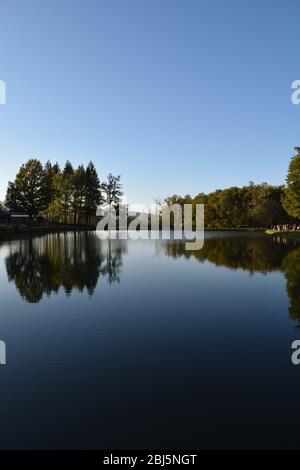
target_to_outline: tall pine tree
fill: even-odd
[[[92,161],[90,161],[86,169],[85,176],[85,189],[84,193],[85,201],[85,205],[84,212],[85,210],[86,224],[91,223],[91,218],[96,215],[97,208],[101,201],[100,184],[96,169]]]
[[[286,187],[284,192],[283,205],[289,215],[294,216],[292,217],[300,218],[300,148],[295,146],[296,154],[291,160],[288,170],[288,174],[286,180]]]

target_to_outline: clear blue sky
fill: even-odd
[[[12,179],[20,165],[30,157],[61,162],[70,159],[75,165],[94,160],[102,180],[108,172],[121,174],[125,190],[131,202],[152,202],[153,198],[166,195],[205,192],[234,185],[243,185],[250,181],[283,184],[294,145],[300,145],[300,106],[291,104],[291,82],[300,78],[299,39],[300,2],[295,0],[118,0],[0,0],[0,78],[7,84],[7,104],[0,107],[0,199],[4,199],[8,179]]]

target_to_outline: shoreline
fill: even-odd
[[[40,226],[28,228],[17,228],[15,229],[11,227],[5,226],[0,226],[0,239],[3,237],[21,235],[31,235],[52,233],[59,232],[66,232],[71,231],[69,232],[82,231],[93,231],[96,229],[95,226],[88,226],[66,225],[62,225],[60,226],[50,226],[46,227]]]
[[[43,226],[29,227],[31,228],[26,227],[20,228],[21,227],[1,226],[0,224],[0,239],[17,236],[36,235],[40,234],[55,233],[63,232],[92,231],[96,231],[96,225],[73,225],[69,225]],[[204,231],[207,232],[238,232],[261,233],[267,233],[268,230],[261,228],[255,228],[240,227],[236,228],[205,228]],[[172,232],[175,230],[171,228],[170,231]],[[158,231],[162,231],[161,229]],[[299,235],[300,238],[300,232]]]
[[[267,235],[274,236],[278,236],[283,238],[287,238],[300,241],[300,231],[279,231],[271,229],[264,230]]]

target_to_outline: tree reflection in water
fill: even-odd
[[[100,271],[103,276],[107,278],[110,285],[114,282],[120,282],[120,277],[121,267],[123,263],[122,260],[122,245],[116,246],[112,248],[112,243],[110,239],[108,242],[108,249],[105,256],[105,263],[102,263],[101,269]]]
[[[100,275],[110,283],[120,282],[120,275],[122,264],[122,256],[127,247],[119,241],[115,240],[113,244],[101,241],[95,236],[94,232],[69,232],[65,233],[48,234],[44,236],[12,241],[9,246],[10,252],[6,259],[6,268],[9,281],[14,282],[22,298],[31,303],[38,303],[45,294],[57,293],[62,286],[67,296],[75,289],[81,292],[85,289],[92,297]]]
[[[69,233],[49,234],[43,236],[11,241],[9,245],[9,254],[6,259],[6,268],[9,281],[13,281],[22,297],[27,301],[33,303],[39,302],[45,294],[57,293],[62,286],[67,296],[75,289],[81,292],[85,289],[91,297],[95,290],[99,277],[106,279],[109,284],[120,282],[123,254],[127,252],[127,242],[119,240],[107,241],[101,241],[95,236],[95,232],[67,232]],[[253,235],[235,236],[231,234],[206,239],[203,249],[195,251],[186,251],[184,241],[157,241],[155,250],[173,258],[194,258],[201,263],[208,261],[218,266],[223,266],[233,270],[240,269],[246,270],[251,274],[258,272],[265,274],[276,271],[282,272],[286,279],[286,287],[289,298],[289,316],[294,320],[300,321],[300,243],[280,237],[273,237],[261,235]]]
[[[206,260],[218,266],[223,266],[233,270],[240,269],[246,270],[251,274],[257,272],[265,274],[275,271],[283,272],[286,279],[286,287],[289,300],[289,314],[292,320],[300,321],[300,249],[299,242],[281,237],[273,237],[261,235],[252,235],[250,236],[223,236],[216,238],[210,238],[205,241],[203,249],[196,251],[185,251],[185,245],[181,242],[176,241],[164,242],[163,249],[165,254],[174,258],[184,257],[189,258],[193,257],[202,263]]]

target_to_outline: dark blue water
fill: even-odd
[[[92,233],[50,234],[38,237],[0,242],[0,338],[6,342],[8,364],[0,366],[0,448],[5,449],[198,448],[299,447],[300,417],[300,367],[291,363],[291,342],[300,337],[300,244],[259,234],[209,233],[201,251],[187,253],[181,241],[101,241]]]

